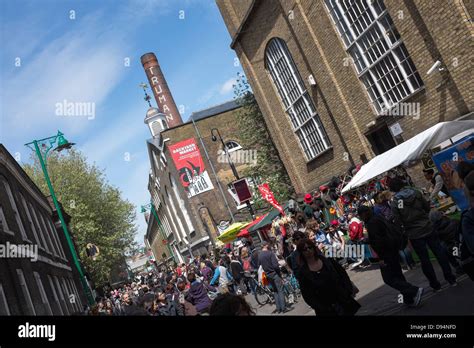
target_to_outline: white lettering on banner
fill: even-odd
[[[162,96],[158,96],[158,102],[162,104],[162,110],[166,115],[166,119],[171,122],[174,118],[174,117],[172,113],[170,113],[170,108],[165,104],[167,100],[165,96],[163,94]],[[158,77],[156,76],[152,76],[151,79],[151,83],[154,91],[156,95],[160,95],[163,91],[161,85],[159,84]],[[153,68],[154,67],[150,67],[149,69],[152,75],[154,75]]]
[[[206,170],[200,175],[194,176],[191,184],[189,185],[188,190],[188,198],[192,197],[203,192],[205,192],[214,189],[214,187]]]
[[[158,85],[158,89],[157,87],[154,87],[154,89],[156,93],[157,94],[161,94],[162,92],[161,85]]]

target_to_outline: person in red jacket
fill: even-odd
[[[357,243],[361,243],[364,238],[363,229],[363,225],[362,221],[358,219],[359,218],[353,216],[353,214],[349,214],[348,217],[349,225],[348,230],[349,228],[349,236],[352,242]]]

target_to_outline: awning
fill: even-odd
[[[459,121],[442,122],[435,125],[397,146],[375,157],[361,168],[347,185],[343,188],[342,193],[346,192],[362,185],[374,178],[402,164],[415,160],[420,159],[422,155],[425,151],[438,145],[454,136],[467,131],[474,132],[474,120],[465,120]]]
[[[245,223],[237,222],[238,223],[234,223],[225,230],[223,231],[221,235],[217,237],[217,239],[224,243],[228,243],[232,241],[237,238],[237,234],[240,232],[242,228],[246,227],[249,223]]]
[[[249,224],[242,229],[238,234],[237,237],[245,237],[249,236],[249,228],[255,225],[261,221],[266,215],[263,215],[257,218]]]
[[[273,208],[268,214],[264,216],[264,217],[261,221],[249,228],[248,229],[249,233],[257,230],[268,225],[270,225],[275,218],[280,215],[280,212],[275,208]],[[288,202],[284,204],[283,209],[287,211],[288,206]]]

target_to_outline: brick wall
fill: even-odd
[[[426,87],[406,101],[420,103],[420,118],[406,117],[401,118],[385,117],[378,119],[367,94],[352,64],[345,63],[348,56],[323,1],[300,0],[290,1],[271,0],[257,3],[249,17],[234,47],[264,115],[266,122],[295,188],[299,193],[315,188],[332,177],[345,171],[352,163],[344,160],[348,153],[355,163],[360,163],[360,155],[364,154],[370,159],[374,154],[366,136],[371,129],[366,126],[373,121],[389,125],[397,121],[404,131],[402,137],[406,140],[436,123],[455,119],[473,110],[473,89],[469,73],[472,69],[472,60],[469,55],[472,50],[472,28],[463,16],[459,3],[450,1],[436,2],[425,0],[388,1],[384,2]],[[264,66],[265,49],[270,39],[278,37],[285,41],[307,89],[311,95],[323,124],[333,145],[330,151],[310,162],[306,160],[273,84]],[[238,0],[217,1],[231,36],[241,23],[237,20],[226,19],[231,11],[229,7],[237,7]],[[426,76],[426,72],[438,58],[444,62],[446,70]],[[318,86],[310,86],[306,80],[311,73],[314,77]]]

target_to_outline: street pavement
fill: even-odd
[[[458,277],[458,286],[452,287],[444,280],[442,272],[438,264],[433,262],[436,273],[442,285],[442,289],[435,294],[431,288],[419,265],[413,270],[404,271],[404,275],[409,282],[416,286],[425,288],[421,305],[416,308],[411,308],[399,303],[398,298],[399,292],[384,284],[380,272],[378,265],[372,265],[367,268],[348,272],[351,279],[359,289],[356,299],[362,306],[356,315],[442,315],[474,315],[474,283],[465,275]],[[300,316],[315,315],[314,311],[305,303],[301,296],[290,312],[276,315],[296,315]],[[252,295],[247,295],[246,300],[254,309],[258,315],[275,315],[270,313],[275,309],[275,305],[268,304],[263,306],[258,305]]]

